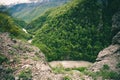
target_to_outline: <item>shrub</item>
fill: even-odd
[[[9,68],[1,68],[0,71],[0,80],[15,80],[13,73],[14,70],[8,67]]]
[[[107,80],[112,80],[110,79],[115,80],[119,80],[120,78],[120,74],[116,73],[118,72],[107,70],[108,68],[109,70],[108,66],[104,65],[106,66],[102,66],[104,67],[99,71],[97,72],[93,72],[86,70],[85,69],[84,74],[90,76],[95,80],[97,80],[98,77],[102,77],[102,80],[109,79]]]
[[[117,68],[120,68],[120,63],[118,63],[117,66]]]
[[[64,73],[65,71],[64,67],[60,64],[58,67],[52,68],[54,73],[57,73],[55,74],[60,73]]]
[[[1,64],[7,60],[7,59],[4,55],[0,54],[0,64]]]
[[[102,70],[99,72],[98,71],[98,75],[103,77],[103,79],[112,79],[116,80],[120,79],[120,75],[116,72],[112,71]]]
[[[23,70],[22,70],[19,75],[19,78],[23,80],[30,80],[32,78],[32,74],[30,73],[32,73],[30,69],[28,68]]]
[[[64,76],[63,80],[73,80],[68,76]]]
[[[104,64],[102,69],[105,70],[109,70],[111,68],[106,64]]]
[[[77,70],[81,72],[83,72],[88,68],[84,67],[80,67],[78,68],[74,68],[71,70]]]

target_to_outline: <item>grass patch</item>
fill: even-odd
[[[68,76],[64,76],[63,80],[73,80]]]
[[[54,73],[58,74],[59,73],[64,73],[66,71],[64,67],[60,64],[58,67],[52,68]]]
[[[2,64],[2,63],[7,61],[7,57],[2,54],[0,54],[0,64]]]
[[[88,69],[85,67],[72,68],[64,68],[60,63],[57,67],[53,68],[52,68],[54,73],[64,73],[69,71],[76,70],[82,72],[83,72]]]
[[[102,69],[105,70],[109,70],[111,68],[106,64],[104,64]]]
[[[39,61],[40,59],[40,57],[36,56],[32,57],[31,59],[35,61]]]
[[[120,68],[120,63],[118,63],[116,67],[119,68]]]
[[[80,67],[76,68],[72,68],[72,70],[76,70],[82,72],[83,72],[88,68],[84,67]]]
[[[9,54],[14,55],[15,53],[13,50],[9,50]]]
[[[19,75],[19,78],[23,80],[31,80],[32,76],[32,71],[28,68],[23,70],[22,70]]]
[[[9,68],[4,68],[0,69],[0,80],[15,80],[14,76],[13,75],[14,70],[13,69],[8,67]]]
[[[83,72],[84,74],[90,76],[95,80],[97,80],[98,77],[102,77],[102,80],[108,79],[119,80],[120,78],[120,74],[118,74],[118,73],[113,71],[105,70],[101,69],[103,70],[97,71],[99,72],[95,72],[87,71],[87,70]]]

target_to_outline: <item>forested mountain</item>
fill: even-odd
[[[21,19],[27,22],[29,22],[33,20],[34,19],[35,19],[40,16],[40,14],[44,13],[46,10],[54,7],[59,6],[66,3],[67,2],[71,0],[41,0],[43,1],[39,0],[37,2],[27,3],[25,3],[17,4],[9,8],[10,12],[13,17]]]
[[[23,39],[29,39],[30,37],[31,36],[23,31],[21,26],[22,24],[20,24],[24,22],[19,22],[21,21],[16,20],[9,16],[8,12],[5,10],[7,10],[5,6],[0,6],[0,32],[3,33],[1,32],[6,32],[10,33],[11,36],[16,38]],[[24,26],[25,24],[26,23],[23,24]]]
[[[35,34],[35,36],[33,42],[36,45],[46,54],[47,58],[49,61],[54,60],[80,60],[95,61],[97,55],[100,50],[107,46],[111,43],[111,39],[113,35],[112,33],[111,35],[111,26],[112,16],[115,12],[119,10],[120,6],[118,5],[119,1],[120,0],[111,1],[113,0],[105,0],[107,1],[99,0],[73,0],[73,1],[63,6],[49,10],[44,14],[40,17],[32,22],[28,25],[27,29],[30,29],[30,31],[37,31],[33,33]]]

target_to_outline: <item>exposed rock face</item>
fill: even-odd
[[[93,65],[91,70],[95,72],[99,71],[104,67],[102,66],[107,65],[111,68],[109,69],[113,71],[119,72],[120,69],[118,67],[117,69],[117,64],[119,64],[120,58],[120,45],[116,45],[118,44],[115,45],[111,45],[107,48],[106,48],[100,52],[96,60],[99,62],[95,62]]]
[[[117,33],[116,34],[113,38],[112,40],[112,44],[107,48],[103,49],[105,50],[100,51],[100,53],[98,55],[97,60],[96,58],[97,62],[95,62],[91,68],[91,70],[95,72],[100,71],[103,67],[104,65],[108,65],[110,68],[110,70],[114,71],[119,73],[120,71],[120,67],[118,67],[118,64],[120,64],[120,12],[119,12],[113,16],[113,20],[112,29],[113,33]]]

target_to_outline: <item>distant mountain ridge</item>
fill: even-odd
[[[58,6],[59,6],[68,2],[69,1],[71,0],[38,0],[38,1],[30,3],[25,3],[17,4],[13,6],[10,7],[9,10],[11,14],[13,17],[21,19],[29,23],[31,21],[37,18],[48,9]]]

